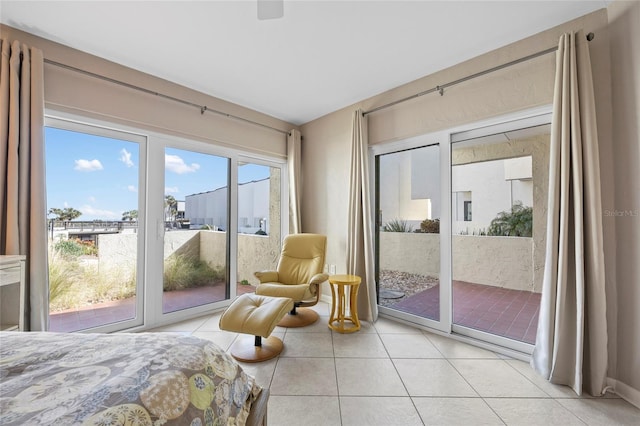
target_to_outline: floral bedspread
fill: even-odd
[[[121,334],[79,334],[20,332],[1,332],[0,337],[0,424],[33,425],[51,424],[62,425],[76,424],[99,425],[241,425],[245,423],[251,405],[261,389],[230,356],[210,341],[182,335],[157,333]]]

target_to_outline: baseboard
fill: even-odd
[[[332,296],[327,294],[322,294],[319,301],[324,302],[330,305],[332,304]]]
[[[616,394],[628,402],[640,409],[640,391],[630,386],[625,383],[615,379],[611,378],[607,378],[607,385],[612,387]]]

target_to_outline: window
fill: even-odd
[[[139,213],[143,208],[145,138],[138,135],[68,121],[48,119],[45,131],[46,179],[48,212],[49,292],[50,330],[62,332],[75,331],[115,324],[124,327],[142,324],[142,301],[143,293],[141,267],[143,241],[139,229],[144,223]]]
[[[464,201],[464,221],[472,221],[472,201]]]
[[[72,331],[87,330],[108,332],[140,326],[150,328],[164,323],[183,320],[225,307],[237,293],[252,291],[253,272],[275,266],[273,253],[279,253],[281,240],[287,223],[285,161],[268,158],[256,158],[237,150],[129,128],[114,130],[113,124],[101,122],[80,123],[78,117],[48,118],[46,132],[47,187],[50,259],[50,322],[52,331]]]

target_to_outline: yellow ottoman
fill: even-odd
[[[239,337],[231,348],[231,354],[236,360],[244,362],[259,362],[273,358],[280,354],[283,348],[283,342],[278,338],[270,335],[276,325],[287,313],[293,309],[294,301],[289,298],[264,296],[248,293],[240,296],[228,307],[220,318],[219,325],[222,330],[246,334],[250,334],[256,336],[252,343],[249,339]]]

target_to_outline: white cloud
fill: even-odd
[[[134,164],[131,159],[131,153],[127,151],[127,150],[123,148],[120,152],[120,161],[122,161],[127,167],[131,167],[135,165]]]
[[[166,169],[173,172],[178,174],[191,173],[197,171],[200,167],[200,165],[196,163],[192,163],[191,165],[187,165],[181,157],[174,155],[165,154],[165,165]]]
[[[165,194],[172,193],[178,193],[179,191],[178,187],[165,187]]]
[[[137,188],[133,185],[128,185],[127,188],[130,192],[137,192]]]
[[[121,218],[121,215],[114,212],[113,211],[98,209],[88,205],[84,205],[78,209],[85,215],[88,216],[93,216],[98,217],[104,219],[117,219]]]
[[[94,196],[89,196],[88,199],[90,202],[95,203],[96,199]]]
[[[100,161],[96,159],[90,160],[80,159],[75,161],[75,165],[74,169],[78,171],[87,172],[100,170],[104,169]]]

